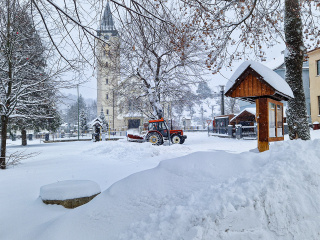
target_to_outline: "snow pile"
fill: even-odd
[[[141,135],[140,134],[139,128],[132,128],[127,130],[127,134],[137,135]]]
[[[161,151],[164,151],[163,146],[159,148],[159,146],[155,146],[149,143],[133,143],[129,144],[126,140],[124,141],[111,141],[107,143],[103,142],[100,144],[87,151],[86,153],[90,152],[93,156],[98,155],[102,155],[110,161],[123,161],[128,162],[132,161],[134,162],[139,161],[143,158],[147,158],[161,155]]]
[[[222,151],[201,152],[193,153],[187,156],[163,161],[156,168],[134,174],[114,184],[88,204],[68,212],[50,223],[36,233],[38,239],[96,239],[122,239],[126,240],[159,239],[173,240],[180,239],[188,240],[207,239],[318,239],[320,234],[320,188],[320,157],[319,140],[312,141],[290,141],[273,144],[270,151],[258,154],[253,152],[233,154]]]
[[[97,194],[101,192],[101,190],[98,184],[92,181],[86,180],[65,180],[67,181],[63,181],[46,185],[41,187],[40,190],[40,196],[42,200],[62,200],[80,198],[85,197],[89,197]]]

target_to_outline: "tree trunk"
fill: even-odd
[[[1,149],[0,164],[0,168],[2,169],[6,169],[6,148],[7,134],[8,118],[6,116],[2,115],[1,118]]]
[[[27,144],[27,137],[26,130],[24,129],[22,129],[21,132],[22,146],[26,146]]]
[[[303,88],[302,73],[302,67],[304,55],[304,46],[302,32],[301,9],[299,5],[299,0],[285,0],[285,37],[287,52],[285,59],[286,72],[285,79],[293,91],[294,99],[288,100],[287,117],[287,121],[289,129],[289,136],[291,140],[299,138],[306,140],[310,140],[310,132],[308,124],[305,96]]]
[[[149,101],[151,105],[153,112],[153,116],[159,119],[163,118],[163,112],[161,104],[159,99],[159,95],[154,88],[150,88],[149,93]]]

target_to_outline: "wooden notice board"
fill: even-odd
[[[269,149],[269,142],[285,140],[284,139],[283,103],[279,101],[286,101],[294,97],[290,87],[283,78],[282,78],[270,69],[259,63],[251,61],[247,61],[242,64],[241,65],[230,79],[226,87],[226,91],[225,95],[228,97],[238,98],[247,101],[256,103],[256,120],[258,128],[258,148],[260,152],[262,152]]]

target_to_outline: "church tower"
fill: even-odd
[[[120,45],[118,32],[115,28],[112,15],[108,1],[102,18],[100,23],[100,27],[97,31],[97,36],[105,41],[98,40],[96,44],[96,54],[98,66],[97,71],[97,112],[100,113],[102,109],[111,129],[119,129],[122,125],[122,121],[118,117],[118,112],[116,106],[116,96],[115,89],[120,79],[120,58],[119,49]]]

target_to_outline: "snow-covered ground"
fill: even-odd
[[[206,133],[187,133],[188,137],[184,145],[154,146],[148,143],[133,143],[125,140],[96,142],[41,143],[37,140],[31,141],[27,147],[20,146],[18,141],[10,143],[9,152],[21,151],[38,154],[16,166],[0,172],[0,240],[42,240],[121,239],[128,240],[139,239],[162,240],[232,239],[320,239],[320,188],[320,131],[312,131],[312,141],[286,141],[271,144],[270,151],[262,153],[256,153],[256,140],[240,140],[212,137],[208,137]],[[43,204],[39,195],[41,186],[66,180],[90,180],[99,183],[102,193],[87,204],[75,209],[66,209],[61,206]]]

